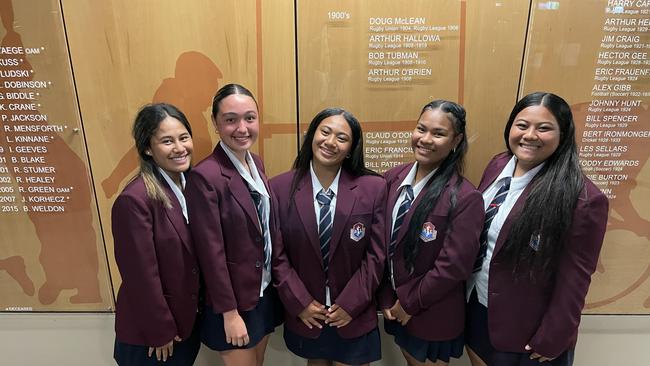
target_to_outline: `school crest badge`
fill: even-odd
[[[423,225],[422,230],[420,234],[420,239],[425,242],[429,242],[435,240],[437,237],[437,232],[434,225],[430,222],[425,222]]]
[[[365,231],[366,229],[364,225],[360,222],[354,224],[351,229],[350,232],[350,239],[351,239],[357,242],[361,240],[365,235]]]

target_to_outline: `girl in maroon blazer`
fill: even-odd
[[[219,351],[226,365],[262,365],[269,335],[281,320],[279,301],[271,282],[271,249],[272,203],[262,161],[249,150],[258,137],[259,129],[259,113],[256,102],[250,91],[238,84],[228,84],[217,91],[213,100],[212,120],[221,140],[212,153],[195,167],[188,175],[186,194],[192,234],[206,287],[206,303],[201,334],[202,342],[212,349]]]
[[[484,215],[481,194],[462,175],[464,158],[467,148],[465,111],[463,107],[450,101],[436,100],[424,106],[412,135],[411,142],[416,161],[399,166],[385,173],[388,189],[388,216],[392,225],[389,229],[388,266],[379,296],[386,333],[392,334],[409,365],[447,364],[451,357],[459,358],[463,352],[464,306],[464,281],[469,278],[479,245],[478,240]]]
[[[308,365],[350,364],[355,365],[367,364],[380,358],[380,343],[374,294],[383,274],[385,245],[384,210],[386,195],[384,179],[364,167],[361,124],[350,113],[338,108],[329,108],[318,113],[311,122],[292,170],[271,180],[271,186],[278,199],[280,238],[274,242],[274,281],[286,309],[284,337],[288,349],[298,356],[308,359]]]
[[[537,92],[525,96],[514,106],[504,130],[504,138],[508,151],[494,157],[484,172],[479,188],[485,200],[486,217],[481,239],[481,247],[472,278],[468,283],[469,303],[466,335],[468,351],[473,365],[533,365],[541,362],[552,365],[572,365],[580,317],[592,274],[595,270],[605,231],[608,212],[608,201],[593,183],[582,174],[576,149],[574,121],[569,105],[559,96],[549,93]]]
[[[140,172],[124,189],[115,202],[112,209],[112,228],[116,261],[122,278],[122,283],[118,294],[115,325],[116,333],[114,357],[119,365],[176,365],[193,365],[200,345],[197,311],[199,288],[198,264],[192,245],[185,202],[182,191],[185,185],[184,173],[189,169],[193,149],[191,128],[185,116],[176,107],[166,104],[153,104],[146,106],[139,111],[133,127],[133,135],[140,162]]]

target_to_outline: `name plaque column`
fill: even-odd
[[[650,166],[648,162],[650,153],[650,0],[594,0],[581,2],[559,1],[534,1],[533,6],[523,87],[525,93],[538,90],[552,91],[562,96],[570,103],[574,118],[580,163],[586,176],[595,183],[608,198],[610,209],[607,230],[596,272],[592,277],[592,283],[585,307],[585,312],[616,314],[650,314],[650,215],[650,202],[647,198],[650,193]]]
[[[0,228],[3,234],[0,240],[0,311],[36,311],[109,310],[113,306],[94,196],[92,190],[83,134],[77,106],[59,4],[34,1],[16,1],[2,0],[0,4],[0,11],[3,28],[0,32]]]

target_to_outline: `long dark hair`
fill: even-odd
[[[222,100],[231,95],[244,95],[248,96],[253,99],[257,108],[259,108],[256,100],[252,93],[248,89],[241,85],[232,83],[223,86],[218,90],[213,98],[212,107],[212,117],[216,122],[216,118],[219,111],[219,105]]]
[[[434,100],[423,107],[420,116],[429,110],[433,111],[438,109],[446,113],[447,117],[452,124],[455,136],[462,134],[461,140],[458,144],[441,163],[432,177],[424,194],[414,211],[405,237],[404,256],[406,270],[410,273],[414,268],[414,264],[419,252],[419,238],[424,222],[437,203],[444,188],[455,174],[462,175],[464,168],[464,160],[468,147],[466,128],[466,112],[462,106],[454,102],[443,100]],[[457,192],[463,180],[459,179],[450,192],[450,205],[447,217],[447,230],[450,230],[453,223],[449,220],[457,201]]]
[[[161,122],[169,116],[177,120],[187,129],[188,133],[192,136],[192,131],[189,122],[184,114],[176,107],[170,104],[162,103],[144,105],[138,113],[133,124],[132,135],[135,141],[135,146],[138,153],[140,165],[140,170],[139,174],[142,176],[146,189],[148,197],[153,200],[162,202],[165,207],[171,207],[171,202],[165,191],[160,184],[162,177],[152,156],[146,153],[151,149],[151,139],[155,134],[159,127]]]
[[[363,134],[361,126],[358,120],[350,113],[340,108],[326,108],[317,114],[312,120],[309,126],[298,154],[293,164],[293,168],[295,172],[291,187],[290,196],[293,199],[297,186],[300,181],[308,172],[310,168],[310,163],[313,158],[312,144],[317,128],[323,120],[329,117],[339,115],[345,119],[349,126],[352,132],[352,144],[350,154],[342,163],[342,168],[354,176],[371,175],[378,175],[377,173],[365,167],[363,151]]]
[[[556,118],[560,129],[560,140],[559,145],[549,158],[530,184],[533,185],[522,209],[512,226],[503,249],[506,260],[514,266],[513,273],[517,273],[523,267],[528,267],[530,278],[534,279],[536,275],[551,276],[557,267],[559,257],[564,245],[564,240],[567,230],[571,223],[579,195],[584,186],[583,177],[579,162],[575,139],[575,128],[572,113],[567,102],[555,94],[543,92],[537,92],[525,96],[514,106],[504,130],[504,137],[508,150],[513,153],[509,143],[510,130],[517,115],[526,108],[532,106],[543,106]],[[534,250],[530,244],[537,241],[538,249]]]

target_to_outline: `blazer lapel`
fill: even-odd
[[[495,246],[493,254],[493,259],[497,255],[499,251],[503,246],[508,236],[514,220],[523,207],[533,185],[534,184],[528,184],[515,203],[515,204],[510,211],[500,230]],[[513,155],[507,154],[501,154],[491,163],[489,165],[485,172],[478,189],[482,194],[492,184],[501,173]]]
[[[228,178],[228,186],[233,197],[238,203],[255,226],[260,234],[262,234],[256,209],[252,200],[247,184],[228,157],[222,147],[218,145],[216,146],[214,154],[221,167],[222,175]]]
[[[331,242],[330,243],[330,253],[334,253],[341,239],[341,236],[346,227],[350,213],[351,213],[355,203],[356,197],[353,191],[357,186],[352,180],[348,173],[342,169],[339,179],[337,196],[336,199],[336,210],[334,214],[334,219]]]
[[[423,196],[425,195],[429,185],[434,181],[431,177],[417,197],[413,202],[405,217],[403,222],[398,233],[396,247],[398,247],[403,240],[408,231],[410,225],[410,221],[417,207],[421,201]],[[404,171],[399,182],[401,183],[408,173],[410,169],[410,166],[409,169]]]
[[[180,203],[167,182],[163,181],[162,184],[171,202],[172,206],[171,208],[164,208],[165,213],[188,252],[193,254],[189,229],[187,225],[181,209]]]
[[[313,188],[311,184],[311,176],[306,174],[300,181],[296,190],[294,199],[299,218],[309,239],[310,244],[315,251],[318,257],[322,257],[320,249],[320,244],[318,236],[318,226],[316,221],[316,217],[313,200]],[[322,259],[320,262],[322,268]]]
[[[386,221],[390,223],[392,227],[392,213],[396,204],[396,201],[399,196],[401,191],[399,186],[406,176],[412,167],[413,163],[406,166],[394,179],[393,184],[395,189],[391,189],[388,193],[387,212],[391,220]]]
[[[515,218],[519,215],[532,188],[535,182],[530,182],[526,187],[519,197],[510,211],[500,230],[499,235],[495,244],[494,252],[492,257],[495,257],[503,246],[510,232],[511,227]]]

